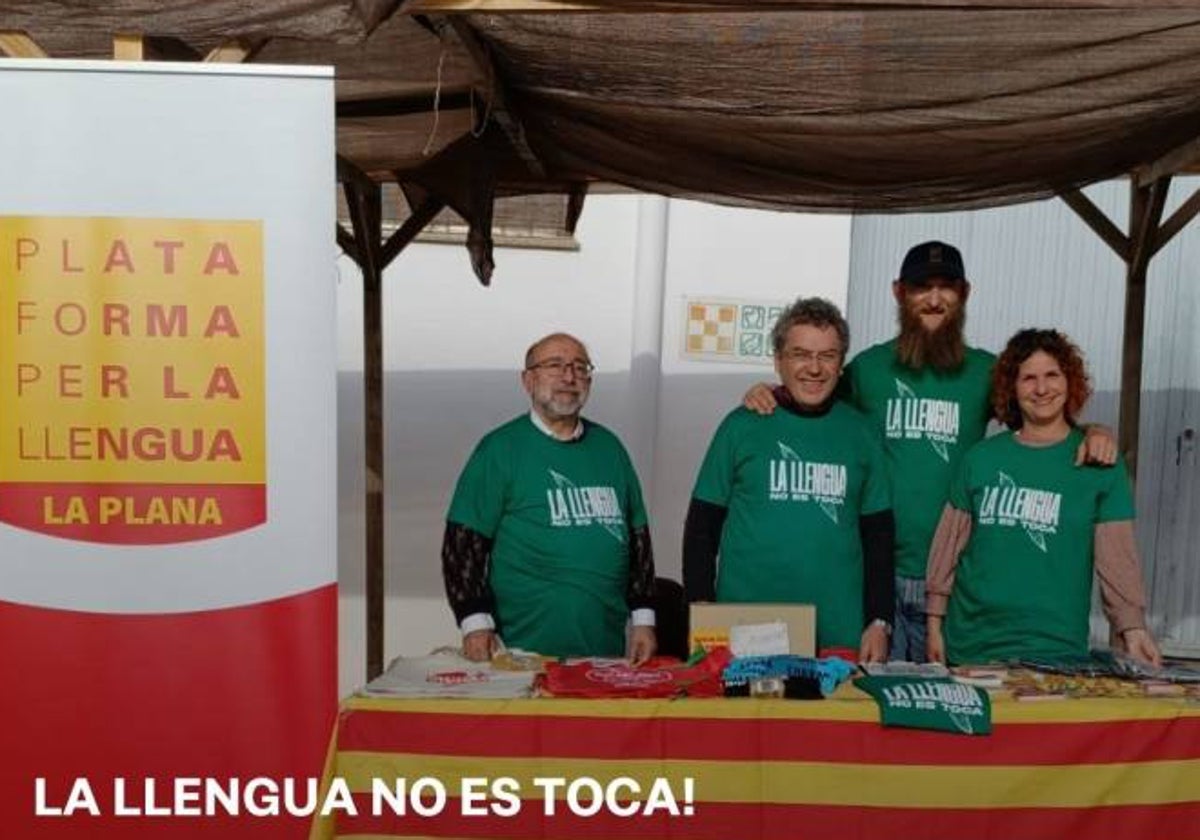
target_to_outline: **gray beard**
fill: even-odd
[[[919,317],[902,305],[898,309],[899,333],[896,344],[896,355],[899,362],[910,369],[919,370],[928,367],[940,372],[950,372],[960,369],[965,359],[965,308],[961,306],[937,330],[930,332],[924,328]]]
[[[585,400],[565,401],[554,398],[536,402],[546,419],[557,420],[577,419],[581,413]]]

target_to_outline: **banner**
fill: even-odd
[[[12,60],[0,63],[0,96],[11,131],[0,134],[0,158],[8,163],[0,196],[0,669],[5,751],[0,764],[0,836],[23,838],[304,837],[306,828],[295,801],[321,772],[336,702],[336,452],[333,87],[329,69],[106,62]]]
[[[11,254],[12,264],[0,293],[0,323],[11,327],[0,333],[0,358],[10,361],[0,371],[0,522],[58,537],[116,544],[170,543],[214,537],[262,524],[266,518],[261,223],[97,218],[0,217],[0,253]]]

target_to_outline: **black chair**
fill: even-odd
[[[688,642],[688,607],[683,586],[672,579],[657,577],[655,581],[654,607],[656,615],[656,629],[659,654],[684,659],[689,657]]]

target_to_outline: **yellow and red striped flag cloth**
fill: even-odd
[[[775,700],[590,700],[420,701],[354,698],[343,706],[330,771],[353,791],[358,815],[342,813],[315,825],[313,836],[360,840],[402,837],[595,840],[748,840],[968,838],[1013,840],[1200,838],[1200,707],[1181,700],[1088,699],[1048,703],[997,703],[993,710],[994,733],[984,738],[965,738],[945,733],[881,728],[874,703],[846,700],[809,703]],[[690,815],[619,816],[606,809],[581,817],[560,806],[547,817],[536,777],[591,778],[602,784],[627,776],[647,791],[656,778],[666,778],[677,795],[690,777],[694,794]],[[437,816],[372,811],[372,783],[437,778],[449,794],[446,805]],[[516,779],[523,801],[515,816],[464,816],[457,797],[462,777]]]

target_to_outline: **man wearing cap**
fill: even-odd
[[[654,570],[649,530],[639,482],[625,448],[609,430],[580,416],[591,389],[593,367],[584,344],[572,336],[556,332],[535,342],[527,351],[521,381],[532,402],[530,411],[489,432],[476,447],[458,480],[448,513],[442,552],[444,581],[450,605],[462,632],[464,655],[473,660],[488,660],[501,643],[552,656],[628,656],[638,665],[655,653]],[[625,631],[627,618],[633,624],[627,648]]]
[[[971,289],[958,248],[944,242],[930,241],[913,246],[904,257],[898,278],[891,285],[898,307],[899,334],[895,338],[861,351],[846,367],[839,393],[869,417],[872,426],[880,431],[891,478],[896,529],[896,608],[890,655],[893,659],[925,661],[925,572],[929,549],[955,467],[966,450],[983,438],[991,415],[989,397],[994,354],[965,344],[965,305]],[[1116,460],[1116,443],[1109,431],[1101,427],[1090,427],[1076,459],[1109,464]],[[746,396],[746,406],[759,411],[773,410],[776,397],[766,385],[756,385]]]

